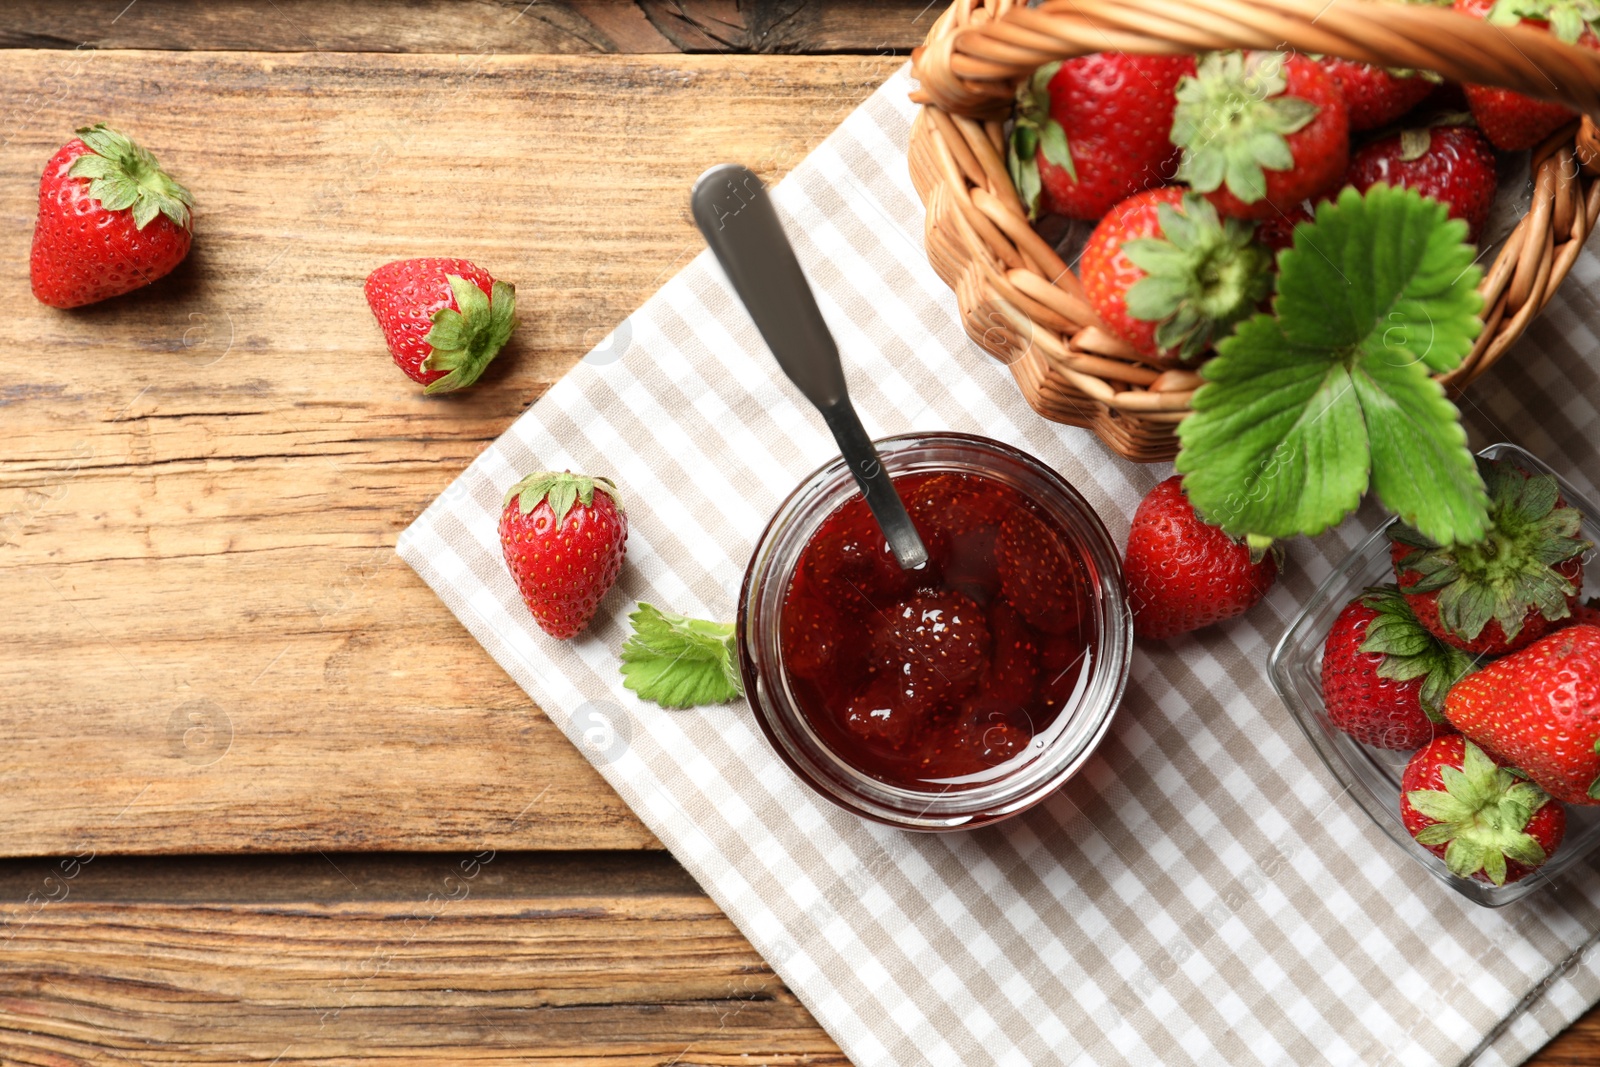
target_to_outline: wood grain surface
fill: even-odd
[[[0,339],[18,357],[0,390],[7,445],[0,467],[1,748],[0,854],[330,849],[659,847],[615,795],[392,552],[395,536],[487,443],[702,246],[685,212],[688,185],[710,163],[743,159],[773,179],[788,170],[901,62],[885,57],[568,57],[188,54],[9,51],[8,75],[34,91],[9,97],[0,156],[0,287],[24,295],[38,171],[75,125],[102,118],[134,134],[195,191],[198,237],[191,258],[171,277],[127,297],[70,313],[15,299]],[[462,254],[517,285],[523,326],[475,390],[428,399],[391,364],[361,292],[366,273],[389,258]]]
[[[275,52],[320,51],[562,53],[904,53],[922,42],[943,5],[920,0],[568,0],[564,2],[517,0],[416,0],[402,4],[387,0],[244,0],[222,4],[197,4],[189,0],[91,0],[68,5],[42,0],[10,0],[0,23],[0,47],[239,50]]]
[[[847,1064],[837,1048],[719,911],[665,854],[477,854],[413,857],[348,855],[143,861],[106,857],[0,871],[0,985],[0,1060],[9,1065],[312,1063],[327,1064],[549,1063],[566,1065]]]

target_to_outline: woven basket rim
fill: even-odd
[[[1281,31],[1284,41],[1344,45],[1354,14],[1384,11],[1382,25],[1368,26],[1361,46],[1313,50],[1393,67],[1422,47],[1401,32],[1430,33],[1426,54],[1444,56],[1451,71],[1472,70],[1474,80],[1520,90],[1526,86],[1528,56],[1559,55],[1558,70],[1572,75],[1555,95],[1562,103],[1592,112],[1600,108],[1600,53],[1563,44],[1545,32],[1498,26],[1438,8],[1339,0],[1327,5],[1278,0],[1050,0],[1032,9],[1007,0],[954,0],[912,58],[920,107],[912,128],[909,167],[927,210],[925,236],[930,263],[957,294],[967,332],[978,345],[1007,364],[1028,402],[1053,421],[1090,427],[1121,455],[1143,461],[1169,460],[1177,452],[1176,429],[1202,379],[1193,367],[1143,356],[1099,323],[1076,275],[1031,225],[1004,163],[1004,136],[1017,82],[1043,63],[1107,48],[1084,48],[1084,42],[1113,42],[1119,50],[1142,54],[1177,54],[1219,47],[1247,47]],[[1600,184],[1589,169],[1600,156],[1600,137],[1592,121],[1575,119],[1533,148],[1529,164],[1534,186],[1530,209],[1505,240],[1482,282],[1484,329],[1468,358],[1439,381],[1454,395],[1493,365],[1515,341],[1569,271],[1600,214]],[[1464,55],[1463,41],[1484,36],[1477,30],[1440,42],[1460,25],[1523,31],[1510,37],[1516,63],[1499,53]]]

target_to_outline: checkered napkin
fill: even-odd
[[[1324,768],[1270,687],[1264,668],[1271,644],[1335,562],[1373,526],[1370,511],[1317,541],[1293,543],[1284,580],[1248,617],[1191,637],[1137,647],[1127,697],[1096,757],[1056,796],[1025,815],[984,830],[922,836],[867,824],[814,795],[773,755],[744,703],[674,712],[641,702],[621,686],[616,657],[639,599],[699,617],[731,619],[742,569],[766,520],[796,483],[836,454],[821,421],[785,380],[708,253],[675,277],[487,449],[400,538],[398,551],[702,884],[856,1064],[1415,1065],[1520,1062],[1600,997],[1600,876],[1592,868],[1501,911],[1482,909],[1443,887],[1380,832]],[[988,434],[1042,457],[1081,490],[1120,542],[1139,498],[1170,469],[1124,462],[1087,432],[1046,423],[1025,406],[1007,371],[964,337],[953,296],[925,263],[921,208],[906,171],[911,79],[903,69],[776,187],[774,199],[844,356],[852,395],[873,436],[939,428]],[[584,637],[557,643],[536,630],[502,561],[495,530],[504,490],[535,467],[610,474],[624,492],[632,528],[622,581]],[[1598,260],[1585,256],[1532,335],[1472,392],[1468,416],[1476,442],[1518,440],[1581,484],[1600,467]]]

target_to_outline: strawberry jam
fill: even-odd
[[[1042,748],[1046,734],[1082,689],[1095,639],[1090,581],[1065,529],[1019,491],[999,481],[968,473],[921,473],[896,476],[893,481],[929,551],[930,562],[912,572],[899,568],[862,496],[854,496],[831,513],[803,548],[780,613],[779,640],[783,665],[799,708],[820,738],[841,759],[865,774],[901,788],[942,790],[974,785],[1000,777]]]

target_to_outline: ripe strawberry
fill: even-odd
[[[991,659],[976,689],[963,703],[963,712],[971,722],[986,724],[1004,721],[1018,721],[1027,725],[1026,709],[1035,694],[1039,672],[1039,647],[1035,636],[1022,619],[1003,599],[991,606],[988,618],[992,652]]]
[[[1302,201],[1280,214],[1275,214],[1261,221],[1257,230],[1257,241],[1274,254],[1292,246],[1294,229],[1300,224],[1313,222],[1315,217],[1313,208],[1309,201]]]
[[[1381,67],[1325,55],[1315,61],[1337,81],[1347,108],[1349,128],[1352,133],[1380,128],[1398,120],[1432,93],[1436,82],[1416,72],[1397,72]]]
[[[538,471],[521,479],[508,491],[499,524],[499,536],[507,565],[536,623],[551,636],[566,640],[581,631],[595,614],[601,599],[616,581],[624,559],[628,520],[611,482],[606,478]]]
[[[1168,139],[1179,79],[1195,70],[1191,56],[1137,56],[1105,51],[1043,66],[1019,88],[1016,119],[1007,161],[1018,191],[1033,217],[1043,210],[1090,221],[1101,218],[1113,204],[1140,189],[1161,185],[1172,177],[1178,154]]]
[[[1177,176],[1212,201],[1223,216],[1258,219],[1285,212],[1300,201],[1315,197],[1337,183],[1347,165],[1349,129],[1347,112],[1337,81],[1313,60],[1276,52],[1210,53],[1200,60],[1198,74],[1179,83],[1171,140],[1184,149]]]
[[[1079,262],[1086,295],[1106,326],[1147,356],[1192,359],[1232,329],[1233,324],[1253,313],[1271,287],[1271,254],[1252,240],[1253,226],[1235,219],[1219,220],[1214,206],[1176,186],[1141,192],[1114,206],[1090,235]]]
[[[1253,563],[1250,549],[1199,518],[1182,489],[1180,476],[1173,476],[1155,486],[1139,505],[1132,520],[1123,570],[1137,635],[1149,638],[1168,638],[1240,615],[1262,599],[1278,574],[1277,558],[1269,552]]]
[[[388,263],[371,272],[365,283],[365,296],[382,330],[395,363],[430,395],[472,386],[502,348],[516,326],[514,286],[493,279],[488,272],[463,259],[421,258]]]
[[[29,262],[33,294],[45,305],[60,308],[73,308],[124,294],[167,275],[186,257],[192,243],[192,198],[189,192],[161,169],[154,156],[117,131],[101,124],[76,130],[78,137],[66,143],[46,164],[40,184],[38,214]]]
[[[884,619],[875,636],[872,656],[877,674],[894,682],[896,700],[901,706],[922,714],[953,704],[972,689],[989,665],[991,638],[985,614],[969,597],[953,592],[921,592],[886,610]]]
[[[1398,583],[1420,623],[1449,644],[1475,654],[1499,655],[1530,644],[1570,616],[1582,585],[1582,554],[1593,545],[1580,537],[1581,513],[1561,500],[1556,482],[1549,475],[1530,475],[1509,463],[1480,459],[1477,465],[1488,492],[1490,529],[1483,542],[1443,547],[1398,521],[1388,529]]]
[[[1486,666],[1453,686],[1445,701],[1445,714],[1451,723],[1492,755],[1517,767],[1558,800],[1576,804],[1600,804],[1600,660],[1600,626],[1570,625]]]
[[[1474,668],[1471,657],[1433,636],[1418,623],[1402,595],[1393,586],[1369,590],[1349,603],[1335,619],[1325,643],[1320,676],[1328,715],[1333,724],[1359,741],[1375,747],[1407,751],[1417,749],[1435,737],[1455,732],[1443,717],[1443,700],[1450,686]]]
[[[1540,101],[1505,89],[1469,84],[1463,87],[1473,115],[1486,137],[1503,152],[1530,149],[1577,115],[1562,105]],[[1456,0],[1451,6],[1456,12],[1503,25],[1516,23],[1554,33],[1561,41],[1600,51],[1600,39],[1596,35],[1594,6],[1563,0]]]
[[[896,689],[893,678],[885,676],[876,679],[849,698],[842,719],[844,729],[859,739],[879,747],[895,751],[902,749],[911,738],[920,719],[918,711],[896,699]]]
[[[1057,535],[1046,522],[1030,511],[1018,509],[1006,516],[999,527],[994,550],[1003,596],[1028,625],[1047,634],[1073,634],[1079,630],[1085,592],[1078,564]]]
[[[1476,241],[1490,213],[1497,188],[1497,161],[1490,143],[1477,129],[1467,126],[1444,126],[1409,130],[1370,143],[1355,153],[1346,176],[1346,183],[1363,192],[1378,182],[1412,189],[1424,196],[1444,202],[1451,216],[1468,222],[1468,240]]]
[[[1402,774],[1400,808],[1403,823],[1418,843],[1443,859],[1453,874],[1499,885],[1520,880],[1547,861],[1561,845],[1566,825],[1565,809],[1537,786],[1500,767],[1480,747],[1458,734],[1438,738],[1413,755]]]

